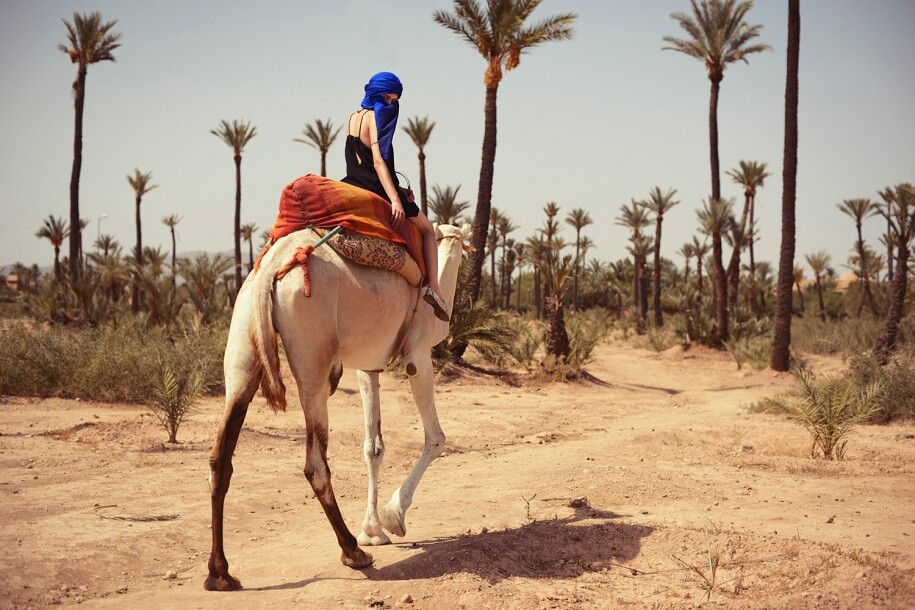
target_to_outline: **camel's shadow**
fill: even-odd
[[[402,547],[409,550],[420,547],[421,552],[401,561],[383,567],[363,570],[369,580],[396,580],[429,579],[460,572],[471,573],[492,583],[513,577],[540,578],[574,578],[590,571],[598,570],[603,562],[622,563],[633,559],[640,553],[642,539],[653,532],[652,527],[621,523],[579,523],[586,517],[608,519],[620,516],[609,512],[589,509],[569,518],[538,521],[516,528],[414,543]]]

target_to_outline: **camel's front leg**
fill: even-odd
[[[335,497],[331,482],[331,475],[327,460],[328,422],[327,400],[329,387],[325,385],[316,392],[310,394],[309,389],[300,382],[299,387],[301,400],[306,420],[306,463],[304,472],[336,535],[342,551],[341,561],[349,567],[359,569],[372,565],[372,556],[359,549],[355,538],[351,534],[343,518]]]
[[[368,469],[368,487],[366,515],[362,524],[362,531],[357,538],[359,544],[365,546],[373,546],[389,544],[390,540],[382,529],[377,510],[377,501],[379,474],[384,452],[384,446],[381,431],[379,373],[358,371],[357,375],[363,404],[365,427],[364,456]]]
[[[420,414],[424,428],[424,448],[421,456],[403,483],[394,493],[391,500],[381,511],[381,523],[387,531],[398,536],[405,536],[406,532],[405,514],[411,504],[415,490],[429,464],[443,452],[445,445],[445,436],[439,424],[434,401],[433,384],[433,368],[430,354],[426,354],[413,360],[416,366],[416,373],[410,379],[412,393]]]

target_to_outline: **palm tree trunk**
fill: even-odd
[[[172,244],[172,260],[171,265],[172,277],[172,281],[173,287],[176,287],[176,244],[175,231],[173,226],[170,228]]]
[[[756,277],[756,271],[754,251],[755,233],[754,235],[755,228],[754,224],[755,212],[755,195],[751,195],[750,200],[749,223],[749,256],[750,276],[752,280],[752,288],[750,296],[752,310],[759,316],[760,312],[758,302],[757,288],[755,283]]]
[[[475,210],[471,243],[475,250],[471,252],[468,279],[465,290],[472,298],[477,299],[480,294],[482,271],[485,253],[486,238],[490,219],[492,187],[493,182],[497,135],[497,95],[498,85],[486,88],[484,112],[484,133],[477,205]]]
[[[697,293],[701,296],[703,289],[703,262],[701,256],[697,256],[697,264],[696,287]]]
[[[639,334],[643,334],[647,330],[648,316],[648,302],[649,282],[647,274],[647,257],[641,257],[639,263],[640,267],[639,278],[639,326]]]
[[[888,215],[887,220],[887,276],[888,282],[892,282],[894,279],[894,261],[891,235],[893,234],[892,229],[892,224]]]
[[[775,371],[783,372],[789,369],[789,350],[791,339],[791,287],[793,276],[796,230],[795,214],[798,136],[798,78],[800,31],[800,0],[789,0],[787,66],[785,103],[785,125],[783,171],[782,230],[775,313],[775,324],[770,362],[770,367]]]
[[[418,155],[419,163],[420,197],[421,201],[421,209],[424,216],[428,217],[427,188],[425,166],[426,155],[421,148]]]
[[[713,254],[713,272],[714,300],[717,328],[717,340],[719,346],[729,339],[729,321],[727,303],[727,275],[723,265],[722,238],[720,233],[712,232]]]
[[[495,262],[496,248],[493,248],[490,255],[491,261],[491,303],[494,308],[498,307],[499,303],[497,299],[496,284],[496,275],[495,273],[496,269]],[[495,231],[495,228],[492,229]]]
[[[654,253],[653,286],[653,297],[654,323],[657,328],[663,327],[663,317],[661,309],[661,289],[660,285],[661,277],[660,250],[662,231],[662,223],[663,217],[659,214],[656,223],[656,229]]]
[[[253,257],[253,238],[248,239],[249,245],[249,264],[248,273],[250,273],[253,269],[254,262]]]
[[[578,311],[579,281],[580,250],[580,229],[576,229],[576,247],[574,272],[573,281],[573,311]]]
[[[876,341],[873,350],[874,355],[881,365],[888,363],[889,357],[895,346],[898,331],[898,327],[902,317],[907,286],[908,264],[909,253],[906,240],[900,235],[897,251],[895,275],[893,279],[892,291],[890,303],[882,332]]]
[[[79,188],[82,158],[82,143],[83,121],[85,89],[87,70],[85,66],[80,65],[77,76],[75,91],[75,123],[73,151],[74,155],[71,173],[70,190],[70,223],[69,246],[69,273],[71,282],[75,283],[79,273],[79,258],[81,250],[81,230],[79,204]]]
[[[241,170],[240,172],[242,158],[240,154],[236,154],[234,157],[236,168],[236,187],[235,206],[234,229],[235,269],[235,276],[236,284],[235,291],[231,299],[232,303],[240,290],[242,282],[242,277],[241,268],[242,264],[241,259],[241,237],[240,233],[241,207]]]
[[[321,153],[321,175],[322,177],[326,177],[326,151],[322,150]]]
[[[523,274],[523,266],[519,263],[518,267],[519,273],[517,283],[517,288],[516,307],[519,312],[521,311],[522,282]]]
[[[542,304],[541,289],[541,277],[539,268],[535,267],[534,274],[534,295],[537,319],[540,319],[542,315],[541,302]]]
[[[141,272],[143,265],[142,233],[141,224],[141,195],[137,194],[135,201],[136,246],[135,249],[135,258],[137,269],[137,275]],[[135,277],[132,288],[132,310],[135,314],[139,311],[140,303],[140,289],[138,277]]]
[[[718,141],[717,109],[721,76],[715,77],[710,76],[711,86],[709,112],[710,161],[711,168],[712,188],[712,197],[719,200],[721,196],[720,187]]]
[[[54,247],[54,274],[56,282],[60,284],[62,271],[60,265],[59,257],[60,253],[60,246],[55,244]]]
[[[749,194],[745,194],[745,203],[741,218],[743,225],[738,233],[742,237],[738,241],[736,238],[727,270],[728,290],[728,308],[731,315],[735,315],[738,298],[741,251],[743,246],[743,241],[747,228],[746,222],[749,212],[751,204],[751,199]]]
[[[549,323],[549,330],[547,340],[547,353],[559,357],[564,357],[569,355],[569,338],[564,323],[564,310],[561,295],[550,295],[547,299],[547,304]]]
[[[818,273],[816,276],[816,284],[818,299],[819,313],[821,320],[825,322],[826,318],[824,301],[823,296],[821,278]]]

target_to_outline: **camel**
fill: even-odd
[[[386,531],[400,537],[406,534],[406,515],[416,488],[427,467],[444,450],[445,436],[439,424],[434,401],[431,348],[448,336],[449,324],[436,318],[431,308],[419,300],[418,289],[393,272],[348,262],[327,246],[316,249],[307,263],[314,292],[309,298],[303,294],[304,275],[294,269],[280,280],[273,280],[277,270],[300,248],[315,242],[315,233],[305,229],[279,239],[245,281],[235,303],[224,360],[226,408],[210,460],[210,483],[212,518],[212,547],[204,589],[222,591],[241,589],[240,581],[229,574],[223,543],[223,519],[225,498],[233,471],[231,461],[247,409],[259,385],[273,410],[285,409],[285,389],[280,375],[276,332],[282,339],[288,362],[296,382],[306,423],[306,455],[304,473],[337,536],[343,564],[358,570],[372,565],[372,556],[358,547],[390,543]],[[368,467],[368,503],[358,540],[348,530],[334,496],[326,454],[328,438],[328,397],[334,392],[345,367],[357,369],[365,423],[364,458]],[[401,344],[412,393],[423,423],[425,443],[420,457],[389,503],[379,511],[377,506],[378,478],[384,452],[380,423],[379,375]],[[459,266],[471,228],[443,225],[436,228],[442,295],[450,309],[453,304]]]

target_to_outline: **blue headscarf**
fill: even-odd
[[[388,72],[380,72],[372,76],[365,86],[365,95],[361,104],[361,108],[370,109],[374,111],[378,136],[378,141],[381,153],[385,161],[393,162],[393,152],[392,141],[396,128],[399,111],[399,103],[386,104],[382,98],[382,94],[393,93],[402,96],[403,87],[399,79],[395,74]]]

